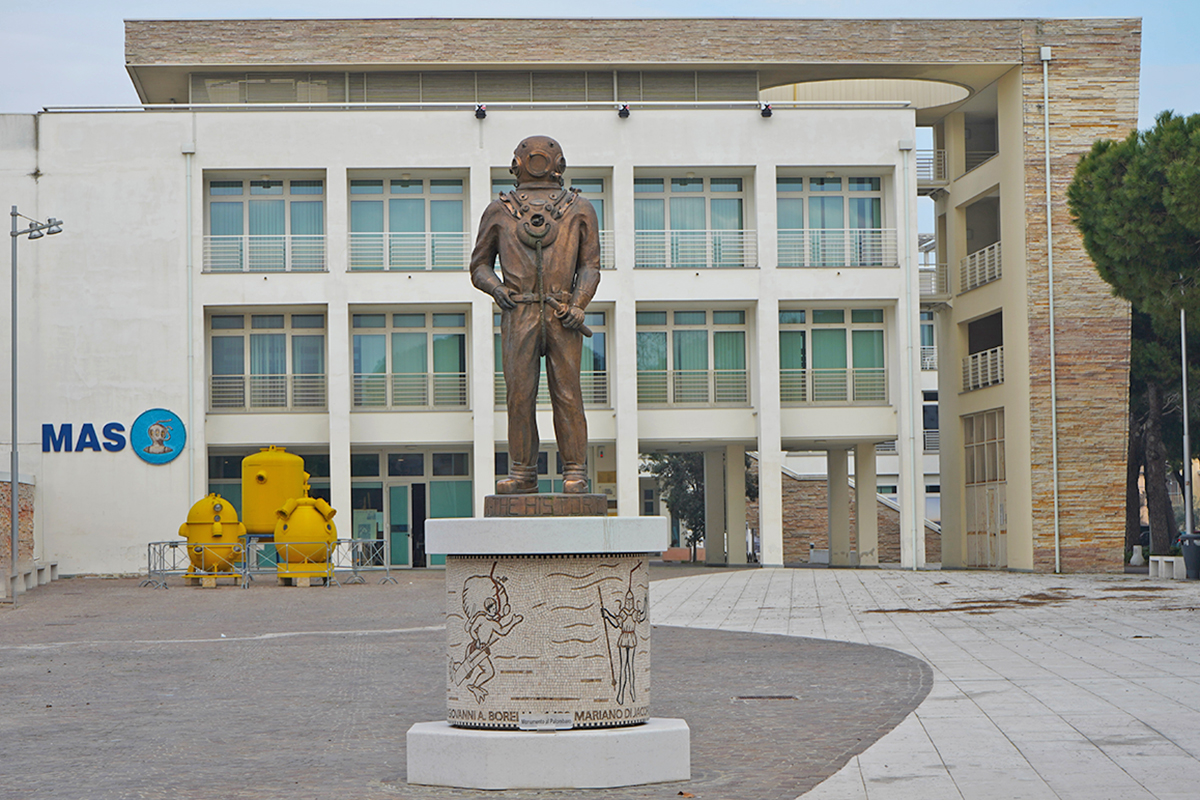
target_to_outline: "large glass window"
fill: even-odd
[[[402,173],[400,177],[359,177],[350,179],[350,270],[399,270],[464,269],[469,251],[465,230],[464,181],[460,178],[424,178]]]
[[[297,179],[211,179],[207,181],[207,233],[205,237],[204,270],[212,272],[238,272],[321,271],[325,270],[324,211],[324,181],[316,178]]]
[[[638,392],[639,404],[745,404],[749,399],[746,348],[745,310],[673,310],[673,311],[637,311]]]
[[[781,402],[788,404],[819,402],[844,403],[849,402],[884,402],[887,396],[885,358],[884,317],[882,309],[786,309],[779,312]]]
[[[263,313],[235,314],[213,313],[209,319],[209,410],[303,410],[322,409],[326,406],[325,319],[324,313]]]
[[[830,174],[824,177],[780,176],[776,180],[779,265],[785,267],[894,266],[898,264],[894,230],[883,230],[882,179],[877,177],[840,176]]]
[[[635,267],[697,268],[754,266],[754,236],[745,230],[744,183],[742,178],[690,177],[635,177]]]
[[[353,404],[355,408],[465,408],[467,404],[466,314],[462,312],[450,311],[438,312],[407,311],[352,314]]]

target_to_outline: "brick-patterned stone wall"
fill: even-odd
[[[785,565],[808,563],[810,544],[817,549],[828,549],[828,486],[825,477],[802,477],[785,470],[783,474],[783,548]],[[876,504],[879,560],[881,564],[900,564],[900,515],[898,510],[877,499]],[[925,527],[926,562],[937,563],[941,558],[941,534],[933,528]],[[856,550],[857,491],[852,486],[850,495],[851,547]],[[747,525],[753,530],[758,531],[758,502],[752,501],[747,504]],[[757,461],[751,459],[751,471],[757,473]]]
[[[1015,20],[707,19],[486,19],[126,20],[126,63],[133,65],[201,64],[219,66],[276,64],[367,65],[471,64],[480,66],[515,63],[652,65],[657,64],[783,64],[844,62],[953,63],[957,62],[1020,63],[1021,20]]]
[[[22,563],[33,560],[34,527],[34,508],[35,486],[18,482],[18,561]],[[6,571],[10,556],[11,521],[10,508],[10,482],[0,480],[0,563]]]
[[[1051,45],[1053,59],[1049,65],[1056,365],[1061,552],[1063,571],[1121,571],[1123,559],[1129,341],[1129,308],[1097,274],[1069,217],[1065,196],[1077,163],[1097,139],[1123,139],[1137,124],[1140,47],[1140,20],[1041,20],[1022,23],[1027,284],[1031,395],[1031,467],[1035,570],[1049,571],[1054,569],[1053,487],[1049,353],[1049,322],[1045,196],[1042,69],[1038,47]]]

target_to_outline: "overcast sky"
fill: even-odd
[[[371,17],[526,17],[532,5],[476,0],[442,0],[436,3],[395,0],[282,1],[248,0],[50,0],[44,2],[8,3],[0,33],[0,113],[33,113],[46,106],[136,104],[137,97],[123,64],[123,19]],[[947,17],[1143,17],[1140,127],[1149,127],[1157,113],[1168,108],[1182,114],[1200,113],[1200,1],[1188,0],[961,0],[955,4],[925,0],[821,0],[608,0],[602,3],[543,4],[535,9],[546,16],[665,17]]]

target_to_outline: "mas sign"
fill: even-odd
[[[181,418],[167,409],[157,408],[142,412],[128,429],[121,422],[110,422],[103,424],[84,423],[76,427],[73,423],[53,424],[42,424],[42,452],[120,452],[129,445],[137,456],[146,462],[157,465],[169,463],[181,453],[186,443],[186,430]]]

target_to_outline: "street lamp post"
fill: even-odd
[[[15,607],[17,600],[17,588],[19,577],[18,564],[19,508],[18,397],[17,381],[18,375],[18,324],[17,320],[18,300],[17,290],[18,238],[27,235],[30,240],[40,238],[48,234],[52,235],[62,232],[62,222],[52,217],[45,224],[20,214],[15,204],[11,210],[11,416],[10,503],[10,572],[8,592],[8,599]],[[29,225],[22,230],[18,230],[19,220],[25,220]]]

